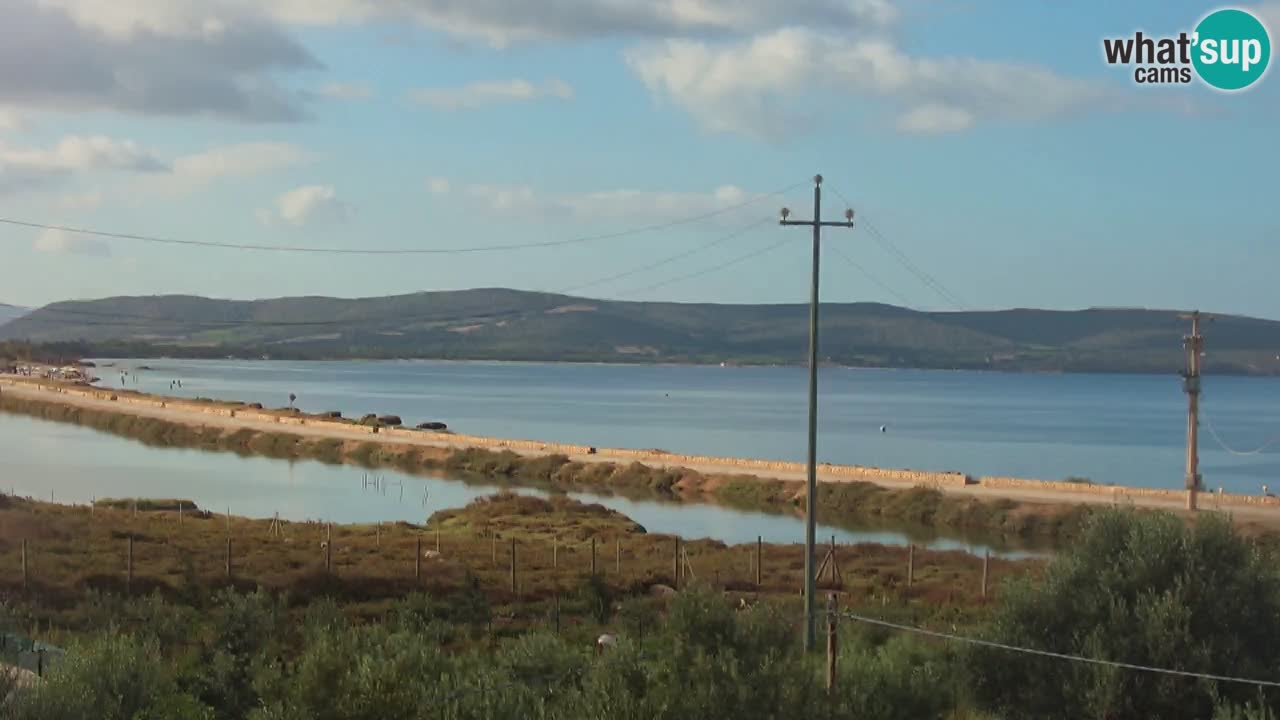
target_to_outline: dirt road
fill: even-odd
[[[374,435],[330,423],[322,425],[286,425],[248,418],[214,415],[173,407],[153,407],[60,393],[31,384],[18,384],[0,387],[0,393],[120,413],[127,413],[196,426],[211,426],[234,430],[246,428],[272,433],[285,432],[302,436],[398,445],[461,449],[472,446],[466,439],[446,434],[424,433],[410,437]],[[938,486],[939,490],[949,494],[990,500],[1007,499],[1020,502],[1046,504],[1116,504],[1185,512],[1184,501],[1179,497],[1154,497],[1126,493],[1124,488],[1112,488],[1099,492],[1072,492],[1050,489],[986,487],[979,483],[962,486]],[[771,470],[766,473],[727,463],[703,462],[664,462],[660,456],[644,458],[645,464],[659,467],[680,466],[705,474],[756,474],[782,480],[805,480],[804,471]],[[1261,505],[1243,504],[1237,496],[1227,496],[1220,507],[1239,519],[1262,524],[1280,526],[1280,507]],[[578,453],[570,456],[572,460],[585,463],[610,462],[628,464],[636,458],[611,455],[607,448],[595,454]],[[888,488],[905,489],[918,485],[913,482],[882,479],[858,479]],[[833,475],[819,467],[818,482],[851,482],[851,478]],[[1200,507],[1205,510],[1218,509],[1218,499],[1209,493],[1202,493]],[[506,448],[523,455],[534,456],[547,453],[529,449]]]

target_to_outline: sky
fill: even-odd
[[[1124,3],[952,0],[0,0],[0,219],[200,242],[353,249],[441,249],[543,244],[516,250],[406,255],[307,254],[159,244],[0,223],[0,302],[31,306],[68,299],[179,293],[243,299],[303,295],[354,297],[476,287],[509,287],[624,299],[714,302],[807,302],[811,233],[775,223],[783,204],[800,220],[812,216],[812,175],[824,175],[823,218],[834,220],[851,204],[857,226],[824,230],[823,301],[882,301],[930,310],[1117,306],[1198,309],[1280,318],[1274,275],[1280,264],[1280,81],[1274,70],[1244,93],[1221,93],[1201,85],[1142,86],[1103,59],[1102,38],[1190,31],[1216,4],[1167,0]],[[1280,39],[1280,0],[1238,3],[1265,20]]]

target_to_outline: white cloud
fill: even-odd
[[[60,255],[80,255],[98,257],[106,257],[111,255],[110,246],[102,239],[64,231],[47,229],[40,231],[33,244],[33,249],[39,252]]]
[[[899,107],[899,127],[908,131],[957,131],[983,120],[1038,120],[1101,104],[1109,94],[1091,82],[1064,77],[1038,66],[987,61],[969,57],[927,58],[909,56],[888,41],[828,35],[801,28],[785,28],[741,42],[720,45],[694,40],[674,40],[626,53],[628,62],[652,93],[689,111],[706,129],[774,139],[794,129],[795,124],[810,118],[785,116],[787,102],[814,93],[881,98]]]
[[[146,31],[200,38],[234,30],[228,19],[250,16],[287,24],[329,26],[374,22],[407,23],[462,39],[476,40],[500,47],[523,41],[555,39],[585,39],[605,37],[664,37],[698,35],[740,35],[791,24],[818,26],[834,30],[885,25],[897,20],[898,12],[890,0],[609,0],[557,0],[553,2],[531,2],[527,0],[266,0],[225,0],[212,4],[205,0],[134,0],[108,3],[103,0],[43,0],[64,8],[79,20],[119,36]]]
[[[256,175],[299,165],[312,160],[312,155],[301,147],[289,143],[271,142],[259,142],[224,146],[177,158],[173,165],[175,175],[192,178],[209,178]]]
[[[150,115],[189,116],[206,115],[252,122],[298,121],[307,115],[303,97],[276,81],[277,73],[321,68],[312,55],[253,3],[233,0],[212,3],[189,0],[0,0],[0,17],[4,17],[4,38],[0,45],[0,104],[27,109],[44,109],[68,112],[107,110]]]
[[[102,136],[67,136],[50,149],[22,149],[0,146],[0,164],[30,168],[39,170],[60,171],[115,170],[145,172],[158,172],[166,169],[166,165],[154,154],[141,148],[134,141],[120,141]]]
[[[440,177],[432,177],[427,180],[427,189],[432,194],[448,194],[451,190],[451,184],[448,178]]]
[[[408,96],[415,102],[440,110],[457,110],[474,109],[488,105],[526,101],[544,98],[567,100],[574,98],[574,90],[562,81],[553,79],[539,86],[522,79],[514,79],[509,81],[479,82],[456,88],[428,88],[411,91]]]
[[[273,224],[278,221],[293,226],[302,226],[344,222],[351,210],[348,205],[337,197],[336,190],[331,186],[311,185],[297,188],[282,194],[276,199],[274,208],[270,210],[260,210],[256,216],[265,224]]]
[[[104,196],[101,190],[92,190],[78,193],[69,193],[58,196],[53,203],[59,210],[72,211],[95,210],[104,203]]]
[[[347,101],[367,100],[373,96],[373,91],[368,85],[362,84],[332,82],[319,87],[318,94],[329,99]]]
[[[267,174],[303,165],[315,159],[311,153],[294,144],[279,142],[252,142],[217,147],[178,157],[172,161],[170,172],[138,178],[127,191],[132,199],[156,197],[173,197],[192,193],[216,181],[231,178],[241,178]]]
[[[21,115],[16,110],[8,108],[0,108],[0,132],[11,132],[18,131],[24,128],[25,123]]]
[[[931,103],[919,106],[908,111],[899,118],[898,128],[906,132],[922,134],[958,132],[970,128],[975,120],[972,113],[963,109],[942,104]]]
[[[113,171],[158,174],[168,169],[166,164],[152,152],[144,149],[132,141],[122,141],[100,136],[67,136],[50,148],[26,148],[13,146],[0,142],[0,195],[12,193],[39,191],[58,185],[75,175],[99,171]]]
[[[754,195],[736,186],[726,185],[707,192],[674,192],[628,189],[559,193],[542,193],[527,185],[467,184],[458,188],[463,198],[488,211],[517,217],[574,222],[609,221],[628,222],[657,222],[726,209],[749,201]],[[454,185],[444,178],[432,178],[428,188],[438,187],[448,193]]]
[[[500,47],[516,42],[554,38],[633,37],[661,37],[695,35],[738,35],[793,23],[838,29],[885,25],[897,19],[897,9],[887,0],[559,0],[555,1],[503,0],[267,0],[265,9],[282,22],[331,25],[374,20],[407,20],[423,28]]]

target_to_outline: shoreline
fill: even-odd
[[[195,401],[127,391],[112,391],[81,385],[0,376],[0,397],[155,420],[187,429],[210,431],[175,443],[288,457],[308,456],[365,464],[369,461],[544,482],[581,489],[583,485],[607,488],[646,485],[660,493],[683,496],[716,496],[729,504],[767,506],[803,504],[805,468],[804,463],[689,455],[620,448],[600,448],[363,425],[295,412],[271,411],[226,401]],[[919,508],[886,507],[873,510],[864,509],[870,490],[884,495],[935,494],[952,505],[981,506],[1001,505],[1002,514],[1056,516],[1092,506],[1117,505],[1172,511],[1190,517],[1185,510],[1185,491],[1098,485],[853,466],[823,464],[817,469],[822,502],[835,510],[888,516],[930,524],[939,508],[930,508],[929,518],[919,517]],[[1280,499],[1204,492],[1201,505],[1205,511],[1226,510],[1243,521],[1280,529]],[[965,528],[973,513],[968,506],[963,517],[948,516],[948,526]],[[989,519],[981,529],[1007,533],[1008,527],[992,527]],[[87,424],[91,423],[65,417],[49,417]],[[273,444],[255,436],[271,436]]]

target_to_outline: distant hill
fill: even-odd
[[[0,325],[3,325],[24,315],[30,312],[29,308],[0,303]]]
[[[51,304],[0,327],[0,339],[76,343],[89,354],[314,358],[429,358],[567,361],[801,364],[807,359],[807,305],[733,305],[611,301],[502,289],[479,289],[356,299],[303,297],[231,302],[191,296],[122,297]],[[922,312],[873,302],[823,305],[821,353],[826,362],[846,365],[1090,372],[1111,371],[1176,373],[1183,367],[1182,338],[1189,325],[1170,310],[1112,309],[1057,311],[1028,309],[982,312]],[[1209,365],[1215,372],[1280,374],[1280,322],[1225,315],[1206,327]]]

